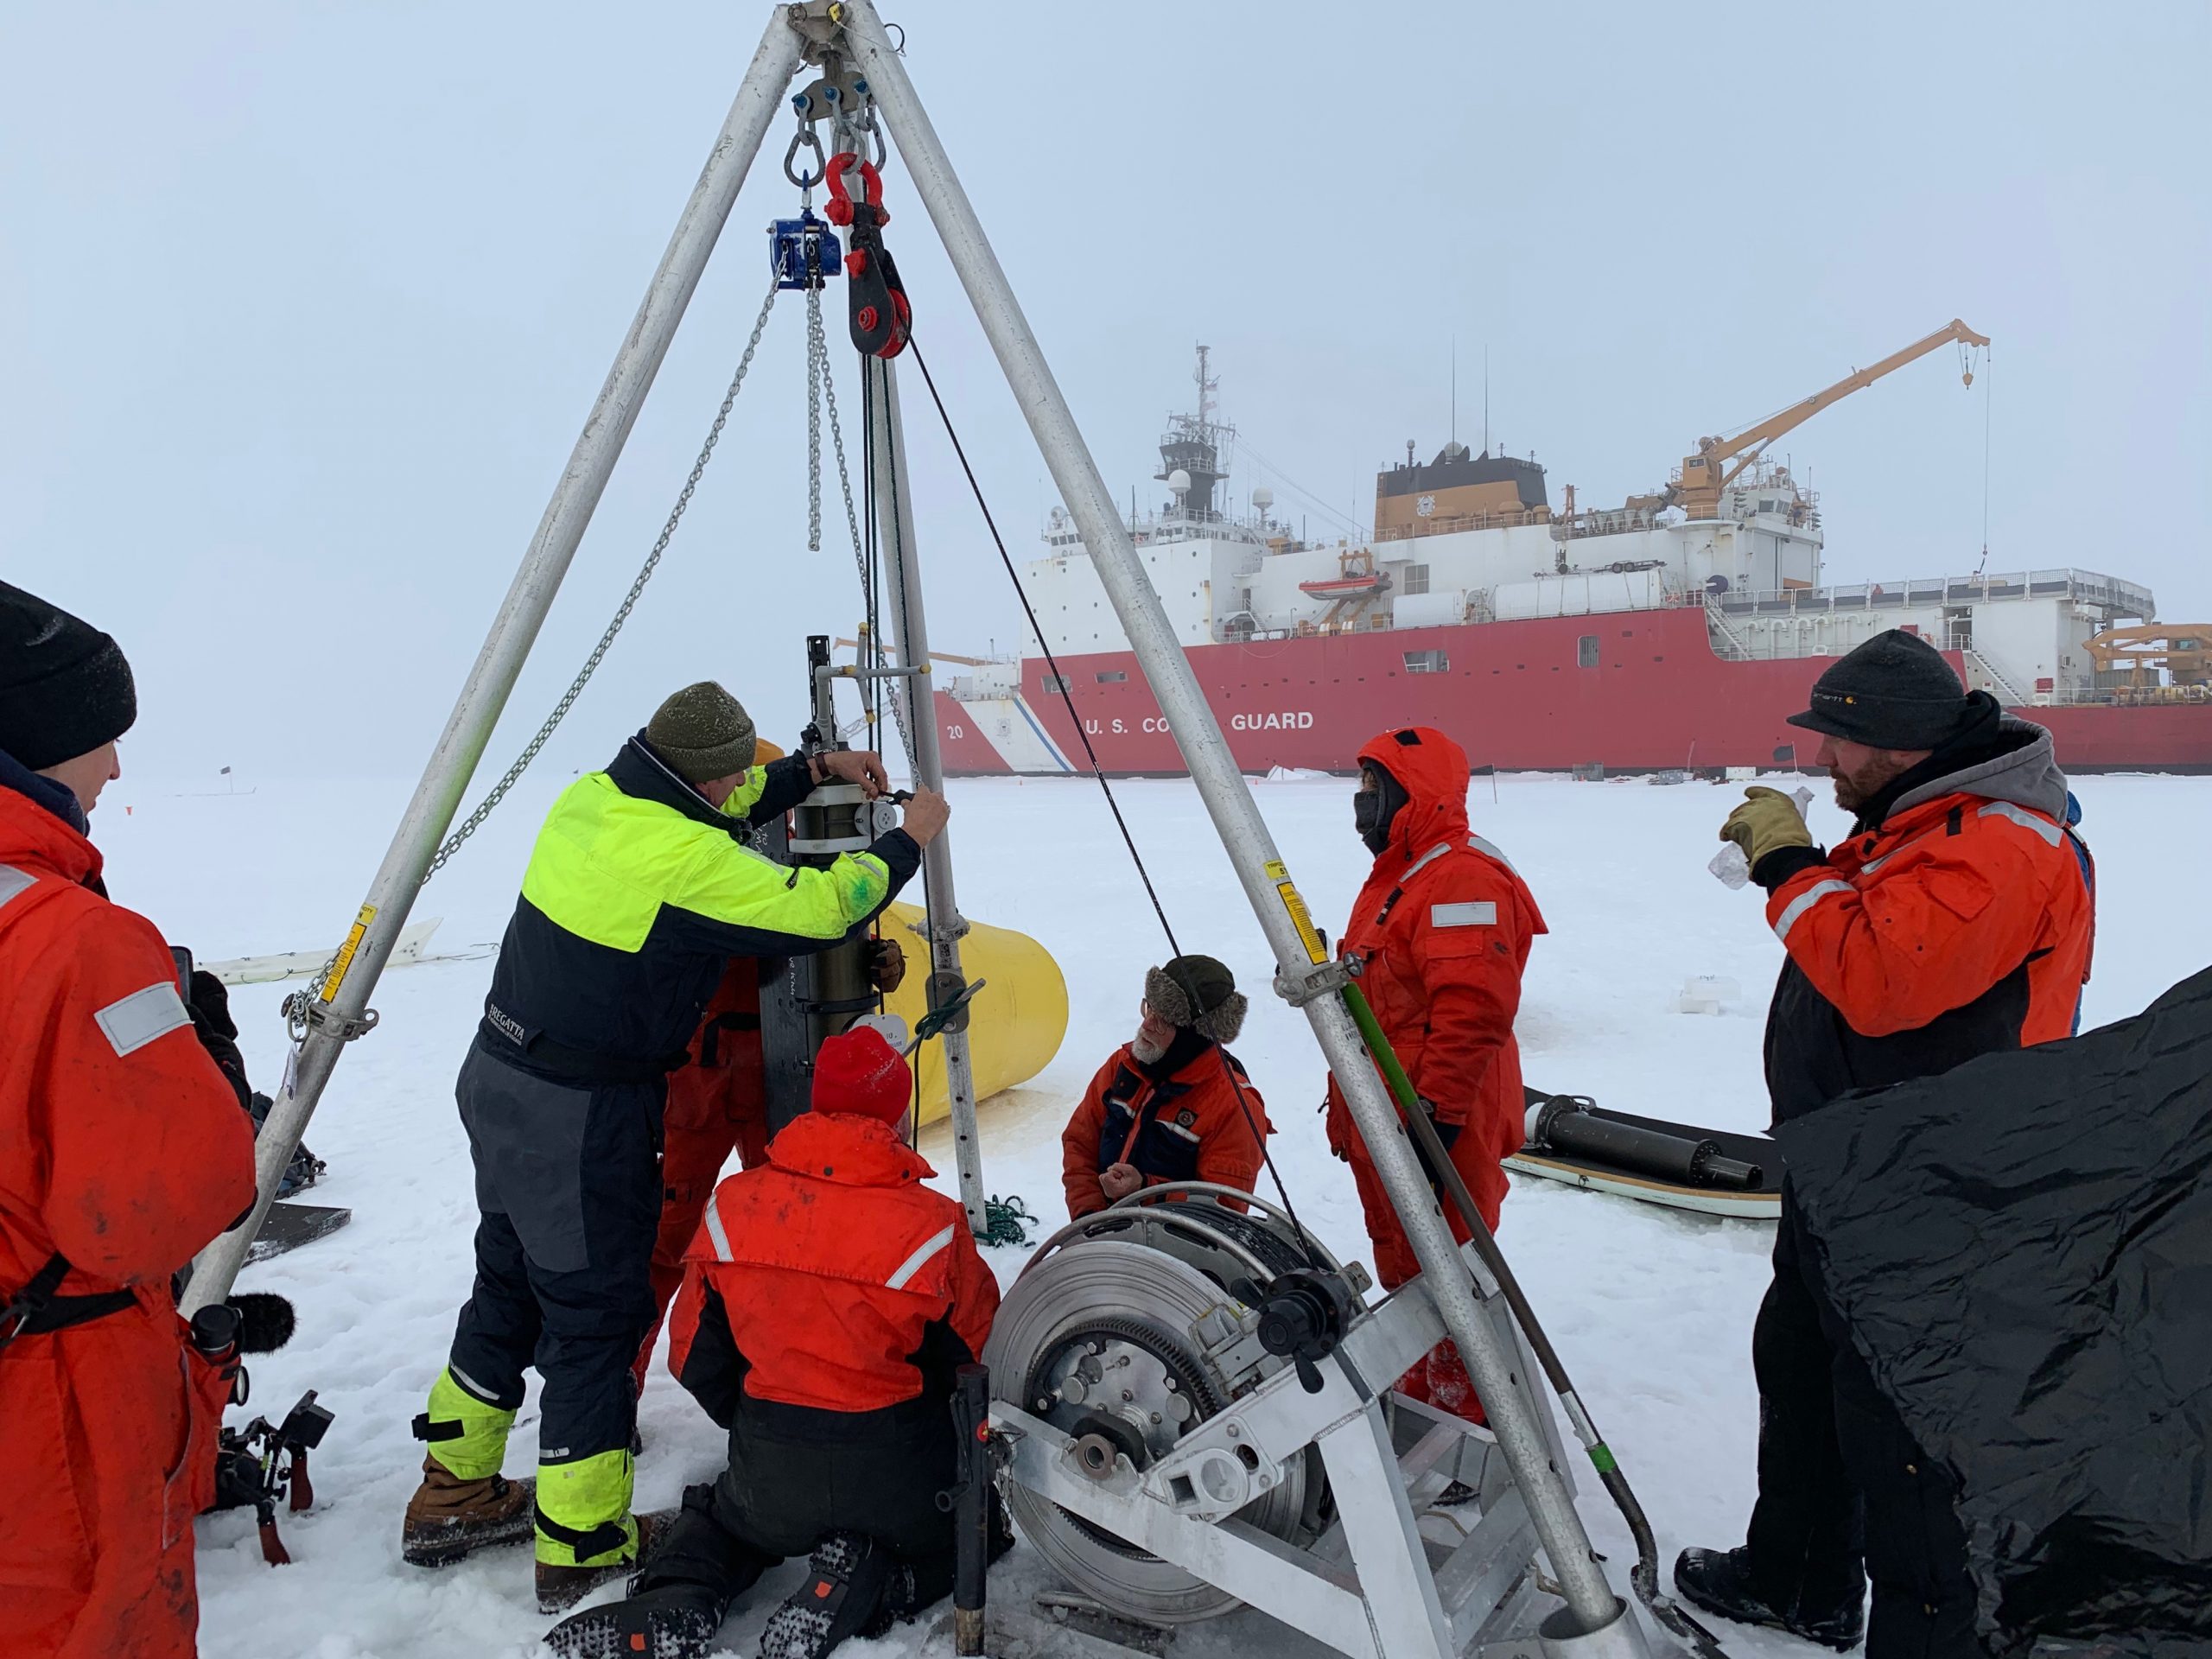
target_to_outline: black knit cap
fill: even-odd
[[[128,663],[113,639],[72,614],[18,588],[0,581],[0,747],[30,771],[41,771],[99,749],[129,729],[137,715],[135,684]]]
[[[1973,712],[1966,688],[1942,655],[1918,636],[1892,628],[1875,636],[1830,665],[1815,681],[1808,711],[1787,718],[1791,725],[1878,748],[1900,750],[1935,750],[1955,736]]]

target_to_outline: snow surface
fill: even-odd
[[[471,1280],[470,1166],[450,1095],[536,823],[564,778],[531,778],[423,896],[414,915],[444,917],[429,963],[390,974],[374,997],[383,1024],[346,1057],[308,1139],[332,1171],[313,1198],[354,1209],[346,1231],[246,1273],[241,1283],[295,1298],[301,1332],[289,1350],[253,1364],[253,1408],[277,1413],[312,1386],[337,1418],[315,1463],[319,1508],[282,1522],[295,1564],[264,1567],[245,1512],[201,1522],[202,1651],[227,1659],[542,1654],[527,1550],[502,1550],[436,1573],[397,1560],[399,1512],[417,1480],[421,1448],[409,1436]],[[1511,776],[1474,780],[1471,816],[1527,875],[1553,931],[1535,950],[1518,1027],[1529,1080],[1628,1109],[1748,1130],[1765,1123],[1758,1051],[1765,993],[1781,957],[1753,893],[1729,893],[1704,868],[1735,789]],[[1684,1544],[1738,1542],[1751,1497],[1756,1406],[1747,1338],[1766,1277],[1770,1230],[1516,1179],[1501,1234],[1536,1306],[1655,1522],[1665,1562]],[[1053,779],[956,782],[953,834],[963,910],[1042,938],[1065,970],[1072,1009],[1067,1041],[1039,1079],[983,1107],[987,1183],[1058,1222],[1057,1134],[1090,1071],[1134,1024],[1143,969],[1166,950],[1094,782]],[[113,893],[207,959],[334,944],[359,902],[409,792],[404,781],[211,796],[163,794],[125,779],[97,814]],[[1270,960],[1192,786],[1149,780],[1117,788],[1182,946],[1225,958],[1254,999],[1239,1051],[1271,1105],[1278,1162],[1300,1213],[1342,1255],[1368,1256],[1351,1181],[1325,1148],[1318,1115],[1324,1068],[1301,1018],[1265,991]],[[2196,921],[2212,901],[2212,866],[2200,854],[2212,779],[2096,777],[2076,781],[2102,880],[2091,1024],[2127,1015],[2204,962]],[[1348,781],[1288,777],[1255,792],[1319,919],[1339,926],[1368,862],[1351,831]],[[658,1369],[643,1402],[639,1506],[664,1507],[721,1465],[720,1433]],[[1312,1643],[1250,1612],[1184,1634],[1176,1650],[1192,1655],[1313,1652]],[[253,1075],[267,1088],[281,1075],[280,985],[232,991]],[[726,1651],[749,1655],[766,1611],[797,1578],[788,1565],[725,1628]],[[1621,1580],[1631,1552],[1611,1506],[1585,1479],[1584,1518]],[[1744,991],[1715,1018],[1677,1012],[1688,978],[1732,978]],[[994,1595],[1010,1603],[1046,1585],[1035,1552],[1020,1549],[993,1575]],[[1734,1654],[1817,1653],[1789,1640],[1722,1629]],[[919,1651],[919,1626],[849,1649],[855,1659]],[[510,1472],[532,1466],[534,1395],[510,1447]],[[1815,831],[1842,830],[1822,785]],[[1010,1284],[1021,1253],[999,1250],[993,1266]],[[943,1131],[924,1138],[950,1186]]]

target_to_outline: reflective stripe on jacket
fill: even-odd
[[[1534,938],[1548,931],[1532,894],[1500,851],[1471,832],[1465,804],[1470,770],[1463,749],[1433,728],[1410,728],[1377,738],[1358,757],[1389,770],[1409,798],[1392,821],[1389,838],[1356,900],[1338,954],[1362,959],[1361,987],[1416,1091],[1435,1106],[1437,1120],[1477,1136],[1492,1160],[1504,1158],[1522,1144],[1526,1111],[1514,1027],[1523,972]],[[1332,1145],[1351,1150],[1356,1135],[1334,1078],[1329,1089],[1329,1131]],[[1495,1172],[1486,1185],[1503,1197],[1504,1177]]]
[[[997,1282],[979,1255],[959,1203],[923,1185],[931,1168],[880,1122],[853,1115],[811,1112],[792,1122],[771,1141],[767,1165],[728,1177],[715,1192],[685,1258],[685,1276],[672,1319],[671,1370],[725,1427],[745,1401],[842,1414],[881,1410],[917,1398],[933,1380],[949,1387],[950,1366],[981,1354],[1000,1300]]]
[[[1787,953],[1766,1033],[1766,1074],[1777,1122],[1810,1109],[1854,1088],[1879,1086],[1942,1071],[1977,1054],[2064,1038],[2072,1029],[2091,944],[2092,901],[2082,866],[2062,828],[2066,792],[2046,733],[2008,717],[1995,756],[1904,795],[1874,829],[1861,830],[1775,886],[1767,900],[1767,918]]]

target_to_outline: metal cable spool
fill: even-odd
[[[1245,1280],[1263,1283],[1294,1266],[1340,1267],[1319,1244],[1307,1245],[1280,1210],[1239,1192],[1195,1183],[1154,1188],[1062,1229],[1042,1246],[1001,1304],[984,1357],[997,1397],[1051,1423],[1074,1440],[1077,1468],[1098,1479],[1111,1478],[1124,1459],[1140,1471],[1171,1451],[1185,1431],[1211,1417],[1286,1362],[1257,1355],[1257,1344],[1236,1339],[1252,1316],[1228,1287]],[[1242,1605],[1228,1593],[1015,1484],[1007,1501],[1022,1533],[1069,1582],[1113,1611],[1156,1624],[1184,1624],[1221,1616]],[[1320,1458],[1311,1450],[1286,1466],[1287,1478],[1238,1513],[1236,1519],[1297,1547],[1310,1543],[1326,1525],[1331,1508]],[[1224,1197],[1252,1206],[1249,1214],[1225,1207]]]

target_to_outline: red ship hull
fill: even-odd
[[[1191,647],[1186,656],[1242,768],[1260,772],[1276,766],[1349,772],[1358,748],[1381,729],[1414,723],[1436,726],[1463,744],[1476,767],[1561,771],[1592,764],[1620,772],[1694,767],[1810,766],[1820,739],[1788,724],[1828,658],[1726,661],[1712,652],[1702,610],[1685,608]],[[2212,772],[2212,703],[2144,706],[2070,705],[2021,709],[2018,714],[2052,730],[2061,766],[2075,771]],[[1077,715],[1103,768],[1116,775],[1184,776],[1187,769],[1130,652],[1059,657]],[[958,702],[941,692],[936,700],[950,775],[1001,775],[1015,770]],[[1047,664],[1026,658],[1020,689],[1029,713],[1077,771],[1089,765],[1064,699],[1046,689]],[[1437,671],[1407,671],[1408,653],[1442,652],[1446,666]]]

